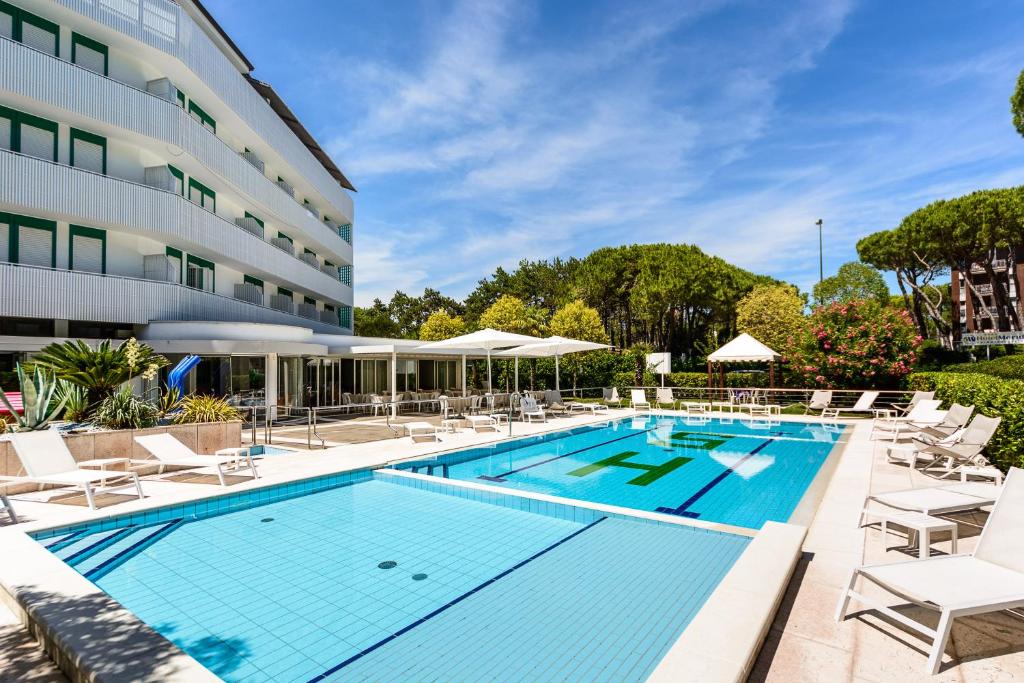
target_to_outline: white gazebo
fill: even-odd
[[[780,354],[748,334],[742,333],[709,355],[707,359],[708,365],[708,387],[713,388],[715,376],[715,368],[717,364],[722,387],[725,387],[725,364],[732,363],[763,362],[768,364],[769,372],[769,386],[774,388],[774,374],[775,362],[781,358]]]

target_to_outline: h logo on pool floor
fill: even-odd
[[[659,479],[691,461],[690,457],[675,457],[660,465],[653,465],[636,462],[628,462],[628,459],[639,454],[635,451],[626,451],[566,473],[570,476],[582,477],[609,467],[617,467],[640,470],[645,472],[625,483],[640,486],[645,486]]]

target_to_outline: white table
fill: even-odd
[[[936,532],[949,532],[951,536],[951,549],[953,554],[957,553],[958,533],[958,526],[956,522],[940,519],[920,512],[904,511],[870,512],[881,521],[883,542],[887,535],[889,523],[908,529],[908,543],[911,542],[911,532],[918,533],[919,557],[923,559],[929,557],[931,539],[931,535]]]
[[[102,472],[106,473],[111,466],[119,465],[123,466],[122,472],[127,473],[130,462],[130,458],[104,458],[100,459],[92,459],[78,462],[77,464],[80,468],[91,469],[98,469]],[[106,486],[106,478],[100,480],[100,486]]]

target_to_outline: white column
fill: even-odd
[[[393,351],[391,355],[391,359],[390,363],[391,367],[391,399],[392,403],[391,408],[391,414],[392,418],[397,417],[397,406],[395,402],[397,399],[396,389],[397,383],[397,354]]]
[[[514,382],[515,392],[518,393],[519,391],[519,358],[517,355],[515,358],[515,378]]]
[[[278,353],[267,353],[265,363],[265,401],[272,418],[276,418],[276,412],[275,408],[277,404],[278,390]]]
[[[462,394],[464,398],[467,394],[467,390],[466,377],[467,372],[466,361],[466,357],[464,353],[462,356]]]
[[[557,353],[555,357],[556,381],[555,390],[558,391],[560,390],[559,383],[560,382],[559,377],[560,370],[559,369],[559,356]]]
[[[493,387],[491,373],[491,365],[490,348],[487,351],[487,382],[488,384],[487,391],[493,393]]]

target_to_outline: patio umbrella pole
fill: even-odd
[[[462,395],[464,398],[467,394],[466,379],[466,357],[464,353],[462,356]]]
[[[493,389],[491,373],[491,355],[490,349],[487,349],[487,372],[488,384],[487,391],[493,393]]]
[[[514,384],[516,394],[519,392],[519,358],[517,355],[515,358],[515,382]]]
[[[560,392],[560,381],[559,374],[560,376],[559,363],[559,356],[556,352],[555,357],[555,363],[556,377],[555,390]]]

